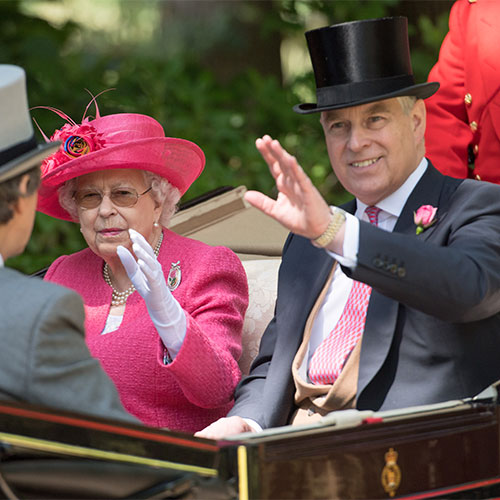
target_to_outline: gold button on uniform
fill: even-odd
[[[479,150],[479,146],[476,144],[475,146],[474,144],[473,151],[476,156]]]
[[[476,3],[477,0],[467,0],[470,2],[468,3],[474,4],[472,3]]]
[[[464,102],[468,105],[470,105],[472,102],[472,95],[469,93],[467,93],[464,97]]]
[[[479,174],[476,174],[475,176],[475,180],[481,181],[481,176],[480,178]]]
[[[478,127],[478,123],[476,121],[472,121],[470,124],[470,127],[472,131],[477,131]]]

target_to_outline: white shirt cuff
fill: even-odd
[[[336,260],[343,266],[352,269],[356,268],[357,262],[357,257],[359,246],[359,221],[353,214],[346,213],[345,232],[343,246],[343,254],[342,256],[328,250],[326,250],[328,254]]]
[[[259,432],[263,431],[262,427],[257,422],[252,419],[248,418],[243,418],[243,419],[255,432]]]

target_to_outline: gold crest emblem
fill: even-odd
[[[381,482],[384,489],[389,495],[390,497],[394,496],[400,484],[401,480],[401,471],[397,463],[398,453],[391,447],[388,452],[385,453],[385,459],[386,463],[383,469],[381,476]]]

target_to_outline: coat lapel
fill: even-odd
[[[394,228],[394,232],[416,235],[416,227],[414,221],[414,214],[422,205],[430,205],[438,208],[437,216],[439,220],[440,214],[439,203],[441,195],[443,184],[445,177],[429,164],[428,168],[410,195]],[[419,235],[425,237],[434,226],[432,226]]]
[[[450,201],[454,192],[463,181],[462,179],[454,179],[443,175],[434,168],[429,161],[429,166],[419,182],[409,197],[406,203],[395,227],[393,231],[405,234],[414,235],[420,239],[427,240],[434,231],[437,226],[442,222],[447,215]],[[436,215],[436,223],[417,236],[416,233],[416,226],[414,222],[414,214],[422,205],[430,205],[438,208]]]
[[[353,215],[355,214],[356,209],[357,205],[356,203],[356,199],[353,199],[348,202],[342,205],[341,208],[345,210],[347,212]]]
[[[392,370],[396,367],[388,367],[387,375],[378,377],[377,382],[378,391],[364,391],[386,362],[392,345],[401,341],[395,335],[400,329],[397,325],[401,305],[396,300],[388,298],[376,290],[372,290],[365,326],[367,334],[363,335],[358,384],[358,408],[366,408],[377,409],[383,401],[377,401],[377,395],[386,393],[382,386],[392,382]],[[426,240],[431,235],[435,228],[446,216],[451,196],[462,180],[446,178],[429,163],[428,168],[410,195],[396,224],[394,231]],[[431,205],[438,208],[436,223],[417,236],[414,220],[414,214],[421,205]],[[397,357],[391,357],[391,363],[397,363]]]

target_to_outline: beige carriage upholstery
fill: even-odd
[[[199,240],[211,245],[222,245],[231,248],[240,258],[247,274],[249,290],[249,305],[244,322],[242,342],[242,354],[239,364],[243,374],[247,374],[251,363],[258,351],[261,336],[265,328],[273,316],[277,287],[278,268],[281,262],[281,251],[288,233],[283,227],[248,204],[243,197],[247,189],[244,185],[208,199],[176,213],[171,221],[170,229],[184,236]]]

